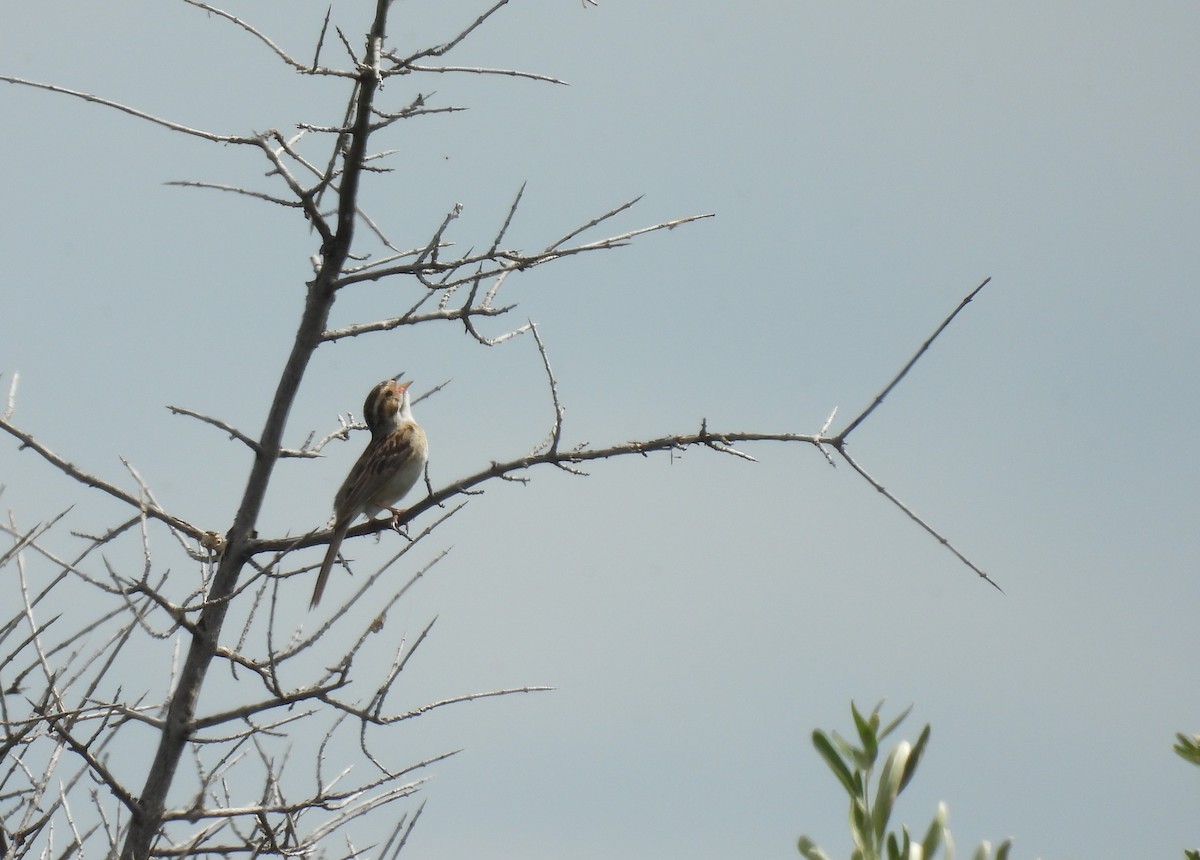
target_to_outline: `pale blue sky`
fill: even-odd
[[[919,829],[944,799],[960,851],[1013,835],[1018,857],[1170,857],[1199,846],[1200,774],[1170,752],[1175,731],[1200,731],[1197,453],[1199,145],[1200,12],[1194,4],[717,3],[514,1],[452,60],[547,72],[572,86],[449,75],[389,83],[384,97],[405,105],[417,90],[470,111],[408,122],[380,143],[399,152],[364,201],[402,246],[421,245],[455,202],[466,207],[451,236],[463,246],[486,244],[522,182],[529,184],[509,241],[529,251],[626,199],[647,196],[613,231],[706,211],[718,217],[610,253],[565,261],[513,279],[506,296],[539,325],[561,384],[568,440],[602,444],[698,428],[816,432],[835,405],[846,419],[863,407],[962,296],[989,275],[991,283],[853,440],[852,453],[983,566],[1008,592],[997,594],[852,474],[804,447],[759,446],[755,465],[705,452],[596,465],[589,479],[535,472],[531,486],[496,486],[436,536],[414,564],[454,546],[389,623],[390,644],[439,617],[401,695],[408,705],[476,689],[550,683],[557,692],[468,705],[395,728],[395,744],[416,759],[462,745],[467,751],[437,768],[410,855],[443,858],[792,858],[801,832],[845,856],[845,803],[807,740],[814,727],[848,729],[848,702],[916,705],[907,736],[932,722],[933,744],[898,818]],[[164,186],[177,178],[269,186],[255,153],[179,137],[89,104],[8,85],[0,89],[4,276],[0,372],[22,374],[16,420],[62,454],[109,479],[129,483],[116,455],[130,457],[167,507],[224,531],[243,483],[247,456],[218,433],[167,413],[166,403],[212,412],[256,434],[299,314],[315,240],[297,217],[242,198]],[[0,28],[0,72],[92,91],[191,125],[231,134],[338,119],[344,98],[336,83],[295,78],[246,35],[179,2],[9,7]],[[318,353],[293,414],[288,443],[331,429],[377,379],[404,369],[420,388],[455,381],[416,412],[431,437],[433,479],[442,483],[526,451],[544,435],[550,410],[532,339],[486,351],[451,325],[330,345]],[[9,443],[0,444],[1,505],[27,527],[75,502],[71,528],[98,529],[118,514]],[[262,534],[305,531],[326,519],[334,490],[361,445],[358,437],[317,462],[282,464],[260,527]],[[398,1],[391,32],[403,49],[449,37],[484,4]],[[325,5],[296,2],[229,6],[308,59]],[[333,312],[337,325],[392,314],[409,287],[368,285],[346,294]],[[342,1],[333,17],[357,45],[371,3]],[[360,541],[363,570],[393,549]],[[195,576],[163,539],[161,565]]]

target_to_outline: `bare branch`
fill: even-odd
[[[231,185],[194,180],[175,180],[165,182],[164,185],[191,188],[196,188],[228,192],[242,195],[290,208],[303,208],[303,202],[292,200],[288,200],[253,190]]]
[[[484,279],[510,271],[528,269],[548,262],[591,251],[623,247],[632,239],[652,232],[670,230],[682,225],[713,217],[713,212],[684,217],[637,229],[592,242],[566,248],[557,247],[587,227],[581,227],[551,245],[544,251],[527,255],[514,251],[498,251],[493,255],[486,254],[468,255],[451,262],[428,261],[389,267],[345,275],[338,280],[339,289],[358,282],[378,280],[394,275],[416,275],[429,276],[441,273],[453,273],[464,268],[492,264],[491,268],[482,269],[440,285],[443,289],[480,279]],[[591,221],[589,225],[599,222],[622,210],[620,208]]]
[[[834,408],[822,426],[818,433],[818,437],[824,437],[828,431],[838,411],[837,407]],[[829,452],[821,443],[818,443],[818,448],[830,466],[836,467],[836,464]]]
[[[879,482],[861,467],[845,450],[843,444],[835,443],[839,453],[861,477],[911,519],[953,553],[961,562],[1002,593],[1003,589],[982,570],[972,562],[963,554],[946,538],[927,523],[918,515],[898,499]]]
[[[77,740],[67,728],[60,721],[58,715],[43,709],[37,709],[38,713],[48,721],[56,734],[65,741],[79,757],[83,759],[96,777],[107,786],[112,793],[127,809],[136,814],[139,810],[138,802],[99,760],[94,757],[86,745]]]
[[[421,314],[409,313],[402,316],[366,323],[355,324],[338,329],[327,330],[323,335],[323,340],[332,341],[347,337],[353,337],[372,332],[389,331],[402,326],[434,321],[460,321],[472,316],[500,316],[512,310],[516,305],[493,307],[477,305],[473,307],[462,307],[429,312]]]
[[[169,405],[165,407],[173,414],[181,415],[194,418],[202,422],[218,428],[228,433],[231,439],[241,442],[257,454],[259,450],[258,442],[233,426],[219,419],[199,413],[193,410],[183,407]]]
[[[509,0],[499,0],[495,4],[478,17],[475,21],[447,43],[417,52],[404,59],[395,60],[399,66],[406,68],[411,66],[414,61],[426,57],[443,56],[463,41],[501,8],[507,4]]]
[[[222,420],[184,407],[170,405],[166,407],[171,413],[192,418],[215,427],[229,434],[230,439],[241,442],[253,451],[257,453],[259,449],[258,442],[248,435]],[[309,459],[319,456],[319,450],[305,447],[300,449],[290,448],[281,448],[277,454],[282,458],[292,458]],[[337,435],[345,435],[342,431]]]
[[[362,585],[346,598],[334,615],[309,636],[288,649],[279,652],[275,659],[281,662],[317,644],[325,633],[389,570],[393,564],[426,538],[440,525],[456,515],[465,507],[465,503],[460,503],[451,509],[441,512],[435,521],[426,527],[379,567]],[[444,551],[416,571],[383,607],[384,613],[418,580],[446,555]],[[352,646],[337,663],[336,672],[346,673],[358,644]],[[312,545],[301,541],[294,541],[289,547]],[[347,532],[349,537],[359,531],[360,526]],[[378,524],[382,525],[385,521],[380,520]],[[372,532],[366,529],[363,534]]]
[[[199,0],[185,0],[186,3],[228,20],[252,35],[266,46],[285,63],[297,71],[306,74],[317,74],[347,77],[352,77],[357,73],[350,71],[316,67],[316,56],[312,65],[301,64],[280,48],[277,44],[255,27],[230,13]],[[327,12],[321,35],[322,40],[328,23],[329,12]]]
[[[218,143],[226,143],[252,145],[258,145],[258,138],[238,135],[223,135],[187,126],[161,118],[129,106],[88,93],[51,84],[4,75],[0,75],[0,81],[34,88],[71,96],[85,101],[102,105],[175,131]]]
[[[565,412],[559,398],[557,383],[544,346],[536,325],[530,319],[529,326],[537,346],[548,381],[554,413],[551,429],[546,439],[533,448],[533,454],[544,450],[552,454],[557,453],[562,433],[562,422]],[[565,464],[558,464],[563,468],[569,471],[579,473]]]
[[[429,243],[417,258],[416,262],[419,263],[427,258],[436,263],[438,252],[443,246],[443,236],[450,223],[460,217],[463,210],[463,205],[456,203],[444,217]],[[344,285],[344,279],[338,286]]]
[[[630,209],[643,199],[643,194],[632,199],[575,228],[558,240],[547,246],[547,250],[554,250],[583,233],[624,211]],[[694,217],[713,217],[710,215]]]
[[[332,3],[327,8],[317,42],[312,63],[310,67],[310,71],[315,71],[319,65],[319,59],[329,25],[332,9]]]
[[[713,433],[703,421],[700,432],[693,434],[678,434],[598,448],[582,446],[568,450],[545,450],[505,462],[493,462],[491,466],[440,489],[409,507],[400,521],[406,524],[423,512],[459,494],[467,494],[475,487],[495,478],[523,480],[516,475],[540,465],[553,465],[560,468],[571,467],[583,462],[633,455],[645,456],[656,451],[681,451],[689,447],[702,446],[740,458],[754,460],[751,456],[732,447],[735,443],[752,442],[806,443],[815,446],[827,460],[829,455],[822,446],[831,445],[869,483],[941,542],[974,571],[999,589],[995,582],[951,545],[946,539],[888,492],[848,456],[842,438],[790,433],[731,432]],[[331,532],[319,531],[295,540],[268,539],[257,542],[252,552],[299,548],[327,543]],[[347,538],[377,533],[391,527],[390,521],[380,520],[363,523],[350,529]]]
[[[486,468],[443,487],[422,500],[411,505],[400,519],[400,525],[410,522],[418,515],[460,494],[469,494],[473,488],[496,478],[513,478],[515,474],[543,465],[560,466],[633,455],[643,456],[662,451],[680,451],[696,445],[720,450],[720,446],[744,442],[766,442],[805,443],[815,446],[832,443],[830,438],[794,433],[732,432],[714,433],[705,429],[698,433],[670,435],[596,448],[582,446],[568,450],[545,451],[502,462],[493,462]],[[296,538],[261,539],[253,544],[250,551],[256,553],[298,549],[328,543],[332,531],[321,530]],[[347,531],[347,538],[378,533],[392,528],[390,518],[360,523]]]
[[[357,67],[361,62],[356,55],[348,39],[341,29],[335,25],[335,31],[352,64]]]
[[[951,322],[974,298],[990,281],[989,276],[963,299],[959,304],[943,321],[885,388],[875,397],[874,401],[845,428],[836,436],[839,441],[844,441],[883,401],[890,392],[894,389],[932,344],[935,339],[944,331]]]
[[[19,536],[14,545],[0,555],[0,567],[4,566],[8,561],[19,553],[27,546],[34,543],[41,535],[48,531],[72,510],[73,506],[67,508],[50,520],[46,521],[35,526],[23,535]]]
[[[111,484],[93,476],[56,454],[36,440],[33,435],[19,429],[6,420],[0,418],[0,428],[21,441],[23,447],[31,448],[47,461],[65,474],[83,484],[100,490],[137,509],[144,509],[146,514],[198,540],[203,536],[204,531],[189,523],[166,512],[154,505],[144,505],[141,499]]]
[[[285,182],[296,198],[300,202],[309,221],[321,237],[324,246],[333,241],[334,235],[327,221],[318,208],[319,194],[325,183],[325,179],[320,183],[315,191],[306,191],[293,176],[280,156],[263,137],[258,142],[264,153],[274,166],[277,173]],[[297,155],[280,133],[272,132],[273,139],[278,143],[281,150],[285,152],[298,163],[315,173],[315,169],[304,160]]]
[[[468,73],[482,75],[492,75],[516,77],[565,86],[569,86],[568,82],[552,76],[518,70],[480,67],[442,66],[423,66],[407,62],[399,74],[408,71],[427,73]],[[401,62],[394,54],[388,54],[389,58]]]
[[[454,696],[429,703],[405,712],[388,716],[377,716],[369,711],[342,703],[330,702],[363,721],[378,725],[388,725],[422,716],[433,711],[450,705],[484,699],[521,693],[546,692],[554,691],[555,687],[545,686],[522,686]]]
[[[298,703],[311,700],[325,700],[329,694],[345,685],[343,681],[277,695],[265,700],[261,700],[197,719],[193,723],[193,729],[197,731],[237,720],[244,720],[260,713],[282,707],[289,707]],[[252,730],[256,732],[261,728],[256,727]],[[287,721],[294,719],[290,716]]]
[[[424,810],[425,805],[423,802],[414,813],[411,819],[400,818],[388,841],[383,847],[379,856],[388,857],[388,850],[395,842],[395,851],[389,856],[394,860],[399,857],[401,851],[404,847],[417,821]]]
[[[398,121],[419,116],[425,116],[463,112],[468,109],[460,106],[449,105],[438,107],[429,107],[425,105],[425,95],[418,95],[414,101],[407,106],[397,111],[376,111],[375,115],[381,118],[381,121],[372,124],[371,128],[373,132],[386,128]],[[338,133],[338,129],[327,127],[320,129],[326,133]],[[388,151],[387,155],[394,154]]]
[[[524,193],[526,185],[523,183],[515,196],[503,223],[494,238],[487,255],[490,258],[495,255],[514,218]]]
[[[12,380],[9,387],[5,411],[2,417],[6,421],[11,418],[15,408],[15,399],[19,378],[19,373],[14,372]]]
[[[484,346],[493,347],[501,344],[524,333],[530,329],[530,325],[526,324],[495,337],[487,337],[480,333],[475,327],[471,319],[470,315],[465,315],[461,318],[470,335],[479,343]]]

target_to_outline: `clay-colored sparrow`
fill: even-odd
[[[317,607],[346,531],[361,513],[371,518],[384,510],[391,511],[394,525],[405,512],[392,506],[408,493],[421,477],[427,459],[428,447],[425,433],[412,417],[409,390],[410,382],[399,382],[400,374],[394,378],[382,381],[371,390],[364,403],[363,416],[372,438],[335,496],[333,533],[315,585],[310,608]]]

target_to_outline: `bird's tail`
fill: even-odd
[[[310,603],[310,610],[316,607],[320,601],[333,565],[347,530],[349,522],[336,523],[324,558],[321,566]]]

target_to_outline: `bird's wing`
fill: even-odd
[[[407,423],[377,442],[373,441],[361,454],[335,498],[335,516],[355,515],[368,506],[377,506],[382,501],[385,505],[392,500],[379,498],[380,494],[398,472],[419,462],[423,463],[424,450],[421,444],[421,431],[415,424]]]

